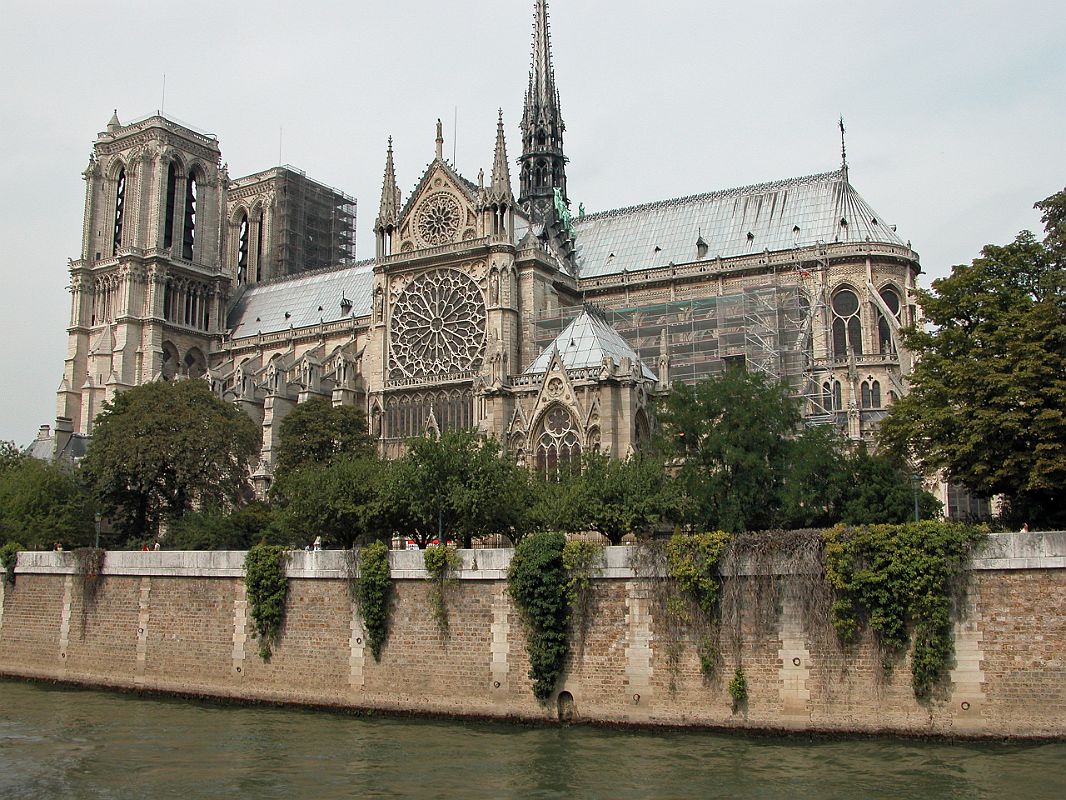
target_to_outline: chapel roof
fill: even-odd
[[[597,368],[601,366],[605,358],[610,357],[617,366],[625,357],[640,365],[643,376],[651,380],[657,380],[655,373],[641,362],[638,355],[626,341],[606,320],[602,314],[591,308],[587,308],[571,322],[525,371],[526,375],[544,374],[549,370],[554,352],[559,352],[563,365],[566,369]]]
[[[907,247],[892,227],[852,188],[844,169],[831,172],[717,191],[591,214],[575,218],[579,278],[587,278],[717,258],[727,258],[806,247],[820,243],[871,242]]]

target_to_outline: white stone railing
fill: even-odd
[[[103,575],[126,576],[227,578],[243,577],[244,551],[116,551],[107,552],[103,569]],[[972,564],[975,570],[1066,569],[1066,532],[997,533],[990,536],[986,546]],[[347,575],[343,550],[291,551],[287,571],[290,578],[326,579],[345,579]],[[462,565],[457,577],[462,580],[505,580],[514,549],[458,550]],[[16,574],[77,574],[76,560],[73,552],[27,551],[19,554]],[[610,579],[632,579],[636,576],[631,564],[632,546],[605,547],[603,565],[599,577]],[[424,566],[423,552],[394,550],[389,553],[393,579],[427,579],[429,575]],[[750,564],[741,564],[737,572],[743,575],[755,573]]]

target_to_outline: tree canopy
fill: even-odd
[[[327,464],[338,458],[346,459],[371,456],[374,452],[374,443],[367,430],[365,415],[353,406],[334,406],[327,399],[315,398],[299,404],[282,420],[279,432],[279,440],[274,453],[275,476],[282,476],[288,472],[310,464]]]
[[[96,419],[82,469],[103,510],[119,534],[129,538],[155,537],[164,518],[177,519],[197,504],[222,506],[238,502],[246,485],[250,464],[259,449],[259,429],[246,415],[214,396],[203,381],[185,380],[173,382],[157,381],[117,394]]]
[[[94,508],[91,497],[73,470],[19,454],[13,445],[0,445],[0,544],[14,540],[31,549],[50,549],[57,540],[67,547],[87,545],[93,542],[95,529]]]
[[[664,402],[660,415],[666,452],[680,460],[679,479],[691,501],[690,520],[699,529],[736,531],[765,529],[772,526],[774,503],[768,501],[779,496],[788,450],[787,440],[796,430],[800,421],[799,407],[784,387],[759,374],[729,368],[721,375],[692,386],[677,384]]]
[[[1066,483],[1066,190],[1036,204],[1044,213],[1047,236],[1042,243],[1031,232],[1022,232],[1006,246],[987,245],[971,264],[954,266],[950,276],[934,281],[930,292],[919,292],[919,300],[930,327],[905,331],[904,340],[917,357],[909,394],[896,403],[882,427],[882,441],[896,452],[908,454],[926,471],[942,470],[946,477],[984,495],[1005,494],[1012,516],[1035,524],[1054,525],[1066,522],[1062,491]]]
[[[391,465],[384,492],[384,501],[396,530],[411,537],[422,547],[441,535],[469,544],[472,537],[494,534],[520,538],[526,521],[525,513],[530,504],[529,474],[502,455],[496,441],[482,438],[472,431],[448,431],[438,437],[428,436],[409,440],[407,453]]]

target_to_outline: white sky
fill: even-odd
[[[839,164],[838,115],[845,116],[852,184],[920,252],[927,282],[974,257],[987,242],[1006,243],[1022,228],[1040,230],[1032,204],[1066,185],[1066,12],[1053,0],[855,2],[851,0],[658,0],[554,0],[550,5],[556,74],[565,118],[570,199],[592,211],[835,169]],[[55,421],[55,391],[62,375],[69,310],[67,259],[79,256],[84,189],[81,178],[95,133],[103,129],[114,107],[124,122],[159,110],[166,72],[165,114],[217,135],[232,178],[270,167],[281,160],[358,198],[359,257],[373,255],[371,228],[379,200],[386,137],[394,135],[398,176],[405,199],[433,154],[435,120],[445,120],[446,151],[469,179],[491,169],[497,106],[503,108],[512,162],[520,153],[518,125],[529,66],[532,0],[227,2],[223,1],[4,0],[0,18],[0,175],[0,240],[3,244],[0,330],[8,356],[0,389],[0,439],[27,445],[41,424]]]

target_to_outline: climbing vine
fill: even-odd
[[[666,610],[680,625],[695,629],[697,639],[696,646],[701,672],[706,676],[712,675],[717,665],[716,624],[718,617],[718,602],[722,580],[718,563],[731,539],[730,534],[721,531],[696,534],[675,533],[668,542],[666,548],[666,563],[668,575],[679,591],[667,601]],[[676,668],[677,653],[674,658]]]
[[[387,637],[389,602],[392,588],[391,571],[388,556],[388,548],[382,541],[375,541],[360,550],[359,565],[358,600],[363,619],[366,641],[376,662],[380,660],[382,647]]]
[[[526,536],[517,545],[508,573],[508,591],[519,609],[527,628],[527,652],[530,663],[529,677],[533,680],[533,694],[539,702],[546,703],[553,693],[569,650],[568,629],[570,617],[570,605],[568,601],[569,579],[564,562],[565,537],[561,533],[543,532]]]
[[[748,699],[748,688],[746,678],[742,668],[737,667],[731,680],[728,686],[728,690],[732,700],[732,710],[735,714],[739,709],[745,705]]]
[[[858,640],[864,621],[872,629],[883,652],[882,664],[886,671],[907,648],[912,630],[915,642],[911,656],[912,685],[917,699],[928,699],[953,658],[952,612],[963,591],[963,578],[975,547],[987,533],[982,529],[960,524],[926,522],[901,525],[880,525],[855,528],[838,527],[825,532],[826,577],[836,596],[831,608],[831,620],[842,642],[849,644]]]
[[[287,551],[282,547],[261,543],[248,550],[244,565],[246,591],[255,634],[259,640],[259,652],[263,661],[269,661],[274,647],[279,639],[284,620],[288,585],[285,569]]]
[[[455,576],[461,565],[460,557],[454,549],[442,544],[428,546],[423,553],[424,563],[431,583],[430,592],[430,600],[432,616],[437,625],[442,638],[447,638],[449,631],[449,624],[446,605],[446,591],[455,580]]]
[[[567,577],[566,588],[567,602],[570,609],[572,623],[577,635],[578,652],[582,652],[584,645],[590,613],[592,579],[601,574],[604,555],[604,548],[600,543],[576,540],[566,542],[563,549],[563,563]]]
[[[17,563],[18,552],[23,549],[22,545],[16,542],[8,542],[0,548],[0,566],[4,571],[4,580],[7,585],[14,586],[15,582],[15,570]]]

